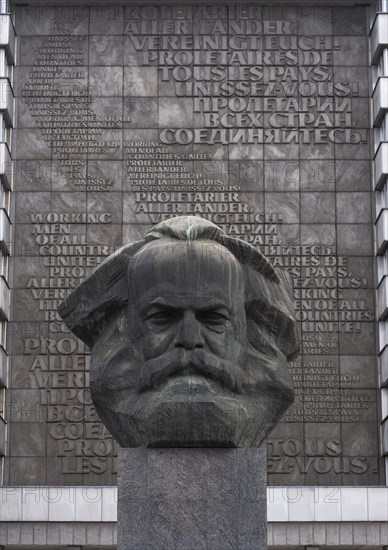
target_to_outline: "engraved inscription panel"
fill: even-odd
[[[44,6],[18,6],[16,22],[20,52],[14,83],[18,116],[14,139],[16,155],[13,279],[13,316],[10,328],[12,380],[7,402],[11,419],[7,483],[112,484],[115,479],[115,445],[96,415],[88,389],[89,352],[64,326],[56,311],[59,304],[101,261],[123,243],[139,238],[154,224],[175,215],[199,215],[219,225],[226,233],[249,241],[265,253],[291,280],[302,336],[302,355],[291,365],[297,399],[268,440],[270,484],[379,484],[381,480],[379,457],[374,302],[367,41],[365,7],[234,4],[196,4],[65,6],[52,4]]]

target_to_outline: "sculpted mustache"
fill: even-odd
[[[241,369],[237,364],[221,359],[214,355],[201,349],[191,350],[187,350],[180,348],[173,350],[153,359],[146,361],[143,366],[140,375],[140,392],[148,389],[157,387],[162,384],[165,379],[184,370],[189,368],[215,380],[234,392],[241,392],[242,388],[242,380],[243,374]]]

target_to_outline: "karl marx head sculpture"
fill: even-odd
[[[264,256],[248,243],[228,236],[214,224],[198,217],[177,217],[160,223],[147,233],[144,240],[126,245],[104,261],[89,278],[76,289],[61,306],[60,313],[70,329],[92,348],[90,382],[92,398],[100,418],[122,447],[255,447],[260,445],[293,400],[294,394],[287,362],[298,355],[299,341],[287,286]]]

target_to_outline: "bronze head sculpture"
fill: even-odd
[[[59,311],[68,327],[91,348],[91,394],[100,418],[122,447],[258,447],[295,398],[287,362],[299,353],[299,341],[289,290],[267,259],[253,245],[228,236],[214,224],[198,217],[176,217],[161,223],[151,229],[141,241],[126,245],[110,256],[62,304]]]

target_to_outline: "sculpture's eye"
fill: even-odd
[[[146,321],[150,321],[155,324],[167,324],[172,323],[178,320],[179,315],[178,311],[172,308],[164,307],[159,307],[155,308],[152,308],[146,313],[145,318]]]
[[[211,326],[218,326],[223,325],[229,320],[229,316],[228,312],[224,309],[212,309],[199,311],[196,316],[199,321],[204,324]]]

